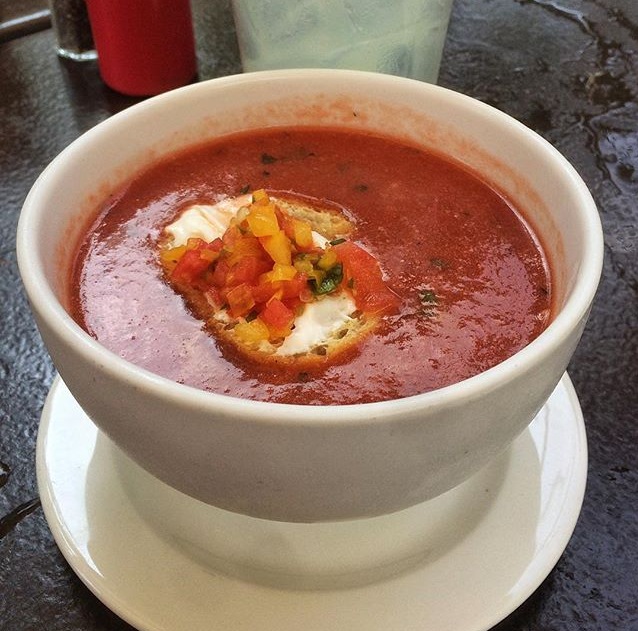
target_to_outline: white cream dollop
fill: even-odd
[[[185,244],[189,238],[200,238],[207,242],[221,237],[229,226],[231,220],[241,208],[251,203],[251,196],[249,194],[233,198],[226,198],[213,205],[196,204],[187,208],[179,215],[177,219],[166,227],[165,231],[170,237],[170,246],[175,247]]]
[[[350,296],[344,292],[334,295],[327,295],[315,302],[308,304],[300,315],[295,319],[294,326],[291,333],[278,348],[276,353],[280,355],[293,355],[307,352],[325,344],[340,330],[352,320],[352,314],[356,310],[356,306]]]
[[[286,356],[306,353],[329,342],[334,335],[352,321],[356,306],[350,295],[344,291],[335,295],[331,294],[323,296],[317,301],[306,304],[304,310],[295,320],[292,332],[276,350],[276,354]],[[196,204],[187,208],[169,225],[164,229],[170,238],[170,247],[176,247],[186,243],[189,237],[197,237],[209,242],[223,235],[229,225],[231,220],[242,207],[248,206],[251,202],[251,194],[230,198],[226,198],[213,205]],[[313,240],[318,247],[325,247],[328,239],[313,231]]]

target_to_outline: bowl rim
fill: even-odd
[[[19,270],[33,308],[66,344],[91,365],[100,366],[111,378],[124,379],[131,385],[163,399],[169,396],[183,407],[265,424],[293,423],[301,426],[353,424],[367,424],[398,417],[417,408],[436,407],[473,398],[519,377],[528,365],[539,362],[553,352],[557,346],[587,314],[593,301],[602,271],[604,243],[600,217],[590,191],[573,166],[552,144],[508,114],[474,98],[448,88],[395,76],[354,70],[290,69],[262,71],[224,76],[193,84],[142,101],[104,120],[85,132],[57,155],[42,172],[27,195],[19,218],[16,243]],[[132,117],[189,93],[261,81],[310,80],[318,84],[339,76],[349,81],[375,82],[377,87],[390,90],[407,82],[419,85],[424,94],[434,93],[458,106],[475,108],[525,139],[537,145],[559,169],[565,182],[580,200],[584,236],[582,263],[576,274],[570,294],[565,304],[539,336],[507,359],[483,372],[458,382],[434,390],[397,399],[367,403],[327,405],[310,405],[279,403],[247,399],[203,390],[176,382],[140,367],[109,350],[83,330],[69,315],[50,287],[40,260],[29,246],[28,235],[37,229],[47,190],[56,180],[56,166],[75,157],[85,144],[91,144],[95,136]]]

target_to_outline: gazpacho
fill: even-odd
[[[503,361],[539,335],[551,319],[551,285],[548,261],[523,212],[489,183],[454,160],[390,138],[340,128],[296,127],[255,130],[218,138],[166,157],[139,173],[103,203],[79,248],[72,274],[71,306],[75,320],[106,347],[141,367],[181,383],[227,395],[275,402],[305,404],[348,404],[392,399],[418,394],[468,378]]]

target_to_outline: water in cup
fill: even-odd
[[[244,71],[300,67],[322,67],[347,68],[380,72],[435,82],[437,78],[452,4],[451,0],[234,0],[234,14]]]

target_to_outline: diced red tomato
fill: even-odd
[[[288,298],[299,297],[306,290],[312,293],[308,287],[307,282],[307,275],[298,273],[293,279],[281,282],[280,284],[283,298]]]
[[[221,309],[224,303],[221,293],[217,287],[210,286],[205,290],[204,295],[208,303],[216,310]]]
[[[382,272],[376,259],[364,249],[349,240],[333,246],[344,268],[343,287],[349,287],[359,309],[369,313],[387,313],[397,311],[399,303],[399,297],[387,287],[383,279]]]
[[[260,317],[270,330],[272,338],[284,337],[289,334],[291,328],[295,318],[295,313],[290,309],[280,300],[276,298],[272,298],[261,312]]]
[[[214,272],[211,279],[211,283],[215,286],[220,288],[224,287],[227,283],[226,282],[227,276],[230,270],[230,267],[227,260],[220,258],[217,262],[215,266]]]
[[[190,249],[185,252],[178,262],[172,272],[171,277],[175,282],[179,283],[196,284],[200,276],[209,268],[210,261],[200,256],[200,251],[197,249]]]
[[[260,283],[251,287],[252,294],[256,304],[262,304],[267,302],[280,290],[279,283],[261,282]]]
[[[215,238],[212,242],[206,244],[205,248],[206,247],[218,253],[222,250],[223,246],[223,242],[221,238],[217,237],[219,238]]]
[[[241,317],[246,315],[251,311],[255,304],[250,287],[246,284],[243,283],[228,290],[226,294],[226,299],[228,303],[230,313],[234,317]]]
[[[231,251],[236,241],[242,237],[241,231],[237,225],[231,225],[226,231],[222,237],[222,241],[224,246]]]
[[[299,300],[303,303],[310,303],[315,300],[315,296],[313,292],[307,284],[299,291]]]
[[[270,262],[264,259],[251,256],[247,256],[240,259],[229,271],[226,277],[225,284],[232,286],[242,283],[246,283],[251,285],[256,284],[260,275],[268,272],[271,268]]]

